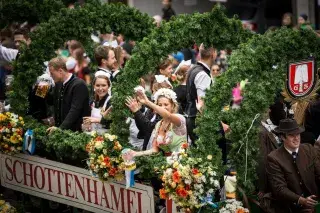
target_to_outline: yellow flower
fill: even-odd
[[[13,136],[10,137],[10,142],[14,144],[19,143],[19,142],[18,138],[13,135]]]
[[[212,155],[208,155],[207,158],[208,160],[212,160]]]
[[[3,114],[0,114],[0,122],[3,121],[5,121],[7,118],[8,117]]]
[[[122,181],[124,179],[124,175],[121,173],[117,173],[114,178],[115,178],[116,181]]]
[[[176,160],[173,164],[173,168],[176,168],[180,165],[179,164]]]
[[[0,200],[0,206],[4,205],[5,203],[5,201],[4,200]]]

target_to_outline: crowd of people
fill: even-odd
[[[206,92],[227,68],[228,51],[196,44],[191,47],[183,49],[171,54],[159,63],[155,74],[149,74],[140,78],[140,83],[132,92],[132,96],[128,96],[124,104],[132,112],[132,116],[127,118],[130,128],[129,142],[137,149],[133,154],[137,157],[162,152],[164,156],[169,156],[180,148],[182,143],[187,142],[192,146],[196,146],[195,142],[198,137],[193,130],[197,127],[196,117],[203,113],[206,104],[205,100]],[[57,56],[44,64],[45,69],[43,75],[39,76],[30,91],[29,96],[30,106],[27,113],[42,122],[50,126],[47,131],[49,135],[58,128],[86,132],[97,131],[101,133],[109,131],[111,121],[110,114],[112,110],[112,84],[118,80],[135,44],[135,41],[126,41],[123,35],[116,35],[112,34],[91,35],[96,44],[94,51],[94,58],[89,58],[83,45],[78,41],[74,40],[66,41],[63,47],[56,51]],[[320,143],[319,138],[320,133],[319,98],[311,103],[304,114],[304,128],[299,127],[294,119],[294,113],[280,95],[272,106],[266,119],[261,123],[260,154],[260,159],[257,171],[259,178],[257,189],[262,205],[266,206],[267,212],[289,212],[312,212],[319,196],[320,178],[320,166],[316,150]],[[6,100],[5,89],[10,83],[4,80],[12,71],[11,62],[18,59],[21,45],[29,45],[31,41],[28,34],[32,28],[14,26],[17,28],[1,30],[0,60],[1,78],[1,100]],[[300,15],[297,28],[313,27],[307,23],[308,16]],[[291,14],[285,14],[283,18],[283,26],[294,27]],[[219,145],[223,152],[224,163],[227,163],[227,155],[226,140]],[[227,124],[220,122],[221,135],[231,130]],[[95,71],[91,69],[91,63],[96,63],[98,67]],[[174,13],[168,5],[166,12],[170,15]]]

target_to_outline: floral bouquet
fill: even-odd
[[[217,173],[215,172],[216,168],[211,164],[212,156],[208,155],[206,160],[199,158],[188,157],[186,151],[187,145],[186,143],[182,145],[181,150],[168,159],[166,167],[163,168],[163,174],[161,178],[163,182],[163,187],[160,191],[160,198],[165,199],[171,199],[180,207],[187,211],[204,206],[208,204],[217,208],[217,207],[212,201],[214,193],[219,187],[219,183]]]
[[[17,212],[16,209],[7,202],[4,201],[6,200],[0,200],[0,213],[15,213]]]
[[[219,209],[219,213],[249,213],[249,210],[243,207],[243,206],[242,202],[238,201],[234,199],[228,199],[223,202],[225,203],[223,207]]]
[[[21,152],[22,148],[23,136],[23,131],[24,123],[23,118],[17,115],[9,112],[5,112],[7,113],[0,114],[0,148],[1,152],[8,154],[13,154]]]
[[[89,158],[87,162],[90,172],[95,176],[104,181],[113,180],[120,181],[124,179],[124,168],[125,166],[121,154],[122,146],[117,140],[117,136],[108,134],[104,134],[103,136],[94,135],[93,139],[86,145],[86,150],[89,154]]]

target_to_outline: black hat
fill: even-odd
[[[306,22],[308,20],[308,16],[305,14],[300,14],[300,18],[301,16]]]
[[[304,132],[305,129],[303,127],[299,127],[296,121],[297,120],[291,119],[283,119],[279,121],[281,122],[280,123],[278,128],[277,126],[274,131],[278,133],[295,134],[299,134],[303,132]]]

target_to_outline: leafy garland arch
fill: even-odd
[[[259,150],[258,138],[259,126],[262,116],[258,117],[260,113],[264,113],[273,102],[276,92],[284,88],[286,73],[286,68],[289,61],[308,58],[311,54],[316,57],[320,55],[320,39],[314,32],[306,30],[302,31],[296,31],[286,28],[260,35],[251,36],[247,31],[242,30],[241,23],[233,19],[227,19],[220,7],[215,7],[211,13],[188,15],[180,16],[156,29],[136,47],[131,59],[126,66],[118,82],[123,82],[115,86],[113,95],[114,101],[112,114],[113,118],[112,131],[118,135],[122,141],[127,141],[128,129],[124,121],[130,114],[123,104],[126,96],[131,94],[134,88],[138,83],[138,79],[156,67],[157,63],[171,53],[191,45],[194,41],[198,43],[202,42],[206,45],[212,45],[220,49],[230,48],[235,50],[232,54],[227,72],[220,77],[206,95],[206,108],[203,115],[198,120],[198,126],[197,130],[199,137],[196,148],[192,147],[188,152],[193,156],[202,158],[208,155],[213,155],[212,163],[221,169],[221,152],[216,144],[220,137],[219,130],[219,121],[223,120],[229,124],[232,130],[228,137],[233,143],[229,158],[236,167],[238,174],[239,185],[249,193],[254,191],[254,182],[257,178],[256,169]],[[239,82],[248,78],[250,83],[244,91],[244,100],[240,109],[222,112],[222,107],[230,104],[232,88]],[[141,158],[141,163],[140,171],[146,176],[165,161],[160,155],[152,158]],[[253,128],[248,131],[253,122]],[[247,159],[245,154],[247,151]]]
[[[148,37],[144,38],[142,42],[138,43],[130,60],[124,69],[122,74],[117,82],[122,82],[114,86],[113,95],[113,106],[111,131],[117,135],[120,141],[128,141],[128,127],[124,121],[130,114],[123,103],[125,103],[125,97],[132,94],[133,89],[139,82],[139,78],[144,75],[149,73],[150,71],[154,71],[159,62],[169,54],[185,47],[189,47],[195,42],[199,44],[203,43],[207,46],[213,46],[219,49],[236,49],[238,45],[246,41],[251,37],[251,33],[243,29],[240,21],[235,19],[228,19],[223,10],[220,6],[215,6],[211,12],[202,14],[196,13],[192,15],[179,15],[169,22],[162,25],[151,33]],[[198,141],[198,148],[192,148],[191,152],[193,156],[201,158],[210,154],[214,156],[212,160],[213,164],[221,168],[221,152],[216,144],[210,141]],[[150,158],[146,157],[140,157],[140,172],[144,173],[143,177],[149,176],[151,171],[160,166],[164,161],[161,155]],[[208,133],[201,132],[201,138],[210,138],[212,135],[212,128],[218,129],[219,121],[216,124],[210,123]],[[207,117],[206,113],[204,116]]]
[[[80,41],[85,47],[91,57],[93,54],[93,42],[89,37],[94,30],[98,30],[102,33],[113,32],[122,34],[129,39],[140,41],[149,34],[155,26],[152,18],[134,8],[129,7],[122,4],[98,4],[95,0],[91,0],[92,3],[87,3],[82,7],[77,7],[74,9],[63,8],[60,12],[51,17],[48,22],[41,23],[36,31],[31,34],[31,43],[29,47],[23,49],[21,54],[14,64],[14,80],[12,86],[12,92],[9,97],[11,106],[14,112],[25,117],[28,106],[28,91],[36,81],[37,77],[41,75],[45,68],[43,62],[47,61],[55,56],[55,50],[59,48],[65,41],[73,39]],[[43,149],[45,156],[53,154],[52,159],[68,162],[69,159],[79,161],[85,154],[85,147],[90,137],[84,133],[74,133],[70,131],[58,131],[48,137],[46,133],[46,126],[39,123],[32,119],[27,119],[26,123],[26,127],[34,130],[37,140],[42,141],[36,144],[41,152]]]
[[[65,41],[73,39],[79,40],[85,46],[89,53],[93,51],[93,43],[89,37],[94,30],[98,30],[102,33],[110,32],[121,33],[127,38],[139,41],[144,37],[148,35],[154,27],[153,20],[147,14],[143,14],[136,9],[119,4],[85,4],[85,6],[74,9],[70,9],[64,8],[56,15],[50,18],[48,22],[41,23],[39,27],[31,36],[32,41],[29,47],[24,49],[16,62],[14,72],[15,78],[13,84],[13,93],[11,96],[11,104],[15,112],[24,115],[28,106],[28,90],[34,83],[37,77],[43,73],[44,67],[43,62],[48,60],[55,56],[55,50],[59,48]]]
[[[320,39],[312,30],[303,30],[301,31],[283,28],[273,32],[268,32],[263,35],[254,36],[249,42],[242,44],[239,49],[233,52],[229,61],[228,71],[218,79],[214,85],[207,94],[206,99],[206,109],[204,115],[199,119],[200,124],[199,131],[201,138],[206,140],[202,143],[215,143],[217,140],[217,135],[213,134],[209,137],[201,137],[214,128],[209,124],[223,120],[229,123],[232,131],[229,137],[233,144],[232,149],[229,154],[229,158],[236,167],[238,184],[249,193],[253,192],[255,188],[254,183],[257,179],[256,168],[258,164],[259,152],[259,138],[260,122],[263,118],[263,114],[267,111],[269,106],[274,102],[277,92],[282,91],[285,87],[287,68],[289,63],[297,60],[306,59],[312,55],[318,59],[320,56]],[[240,109],[224,112],[220,109],[231,101],[231,90],[239,81],[248,79],[250,83],[246,86],[243,94],[244,99]],[[257,117],[252,129],[249,128]]]

